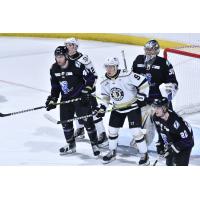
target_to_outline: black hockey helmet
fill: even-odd
[[[163,97],[159,99],[154,99],[152,106],[155,107],[164,107],[168,108],[169,106],[169,102],[167,98],[165,97]]]
[[[144,45],[144,50],[146,55],[158,55],[160,51],[160,47],[159,43],[155,40],[154,39],[149,41]]]
[[[68,50],[67,50],[66,46],[59,46],[55,49],[54,54],[55,56],[64,55],[67,59],[67,54]]]

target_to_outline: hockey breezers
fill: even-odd
[[[19,114],[23,114],[22,113],[34,111],[46,108],[46,106],[38,106],[40,107],[36,107],[29,109],[19,111],[5,114],[1,113],[0,112],[0,117],[5,117]],[[81,98],[78,98],[70,100],[66,101],[64,101],[54,104],[57,105],[65,104],[77,101],[81,100],[79,99]]]

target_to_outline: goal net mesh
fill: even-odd
[[[164,50],[164,57],[167,58],[169,62],[173,65],[179,85],[179,89],[175,97],[174,96],[173,105],[175,110],[180,114],[190,114],[198,112],[200,112],[200,46],[194,45],[190,46],[180,47],[179,48],[173,49],[168,48]]]

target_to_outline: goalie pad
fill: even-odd
[[[146,130],[146,134],[143,136],[145,136],[145,140],[147,144],[148,147],[153,141],[155,136],[155,126],[151,118],[153,116],[153,112],[150,105],[148,105],[146,106],[142,108],[141,107],[142,115],[142,122],[143,130]],[[130,142],[130,146],[135,147],[133,148],[137,148],[137,146],[135,142],[135,138],[132,138],[134,139]]]

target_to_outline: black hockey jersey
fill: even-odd
[[[88,86],[88,87],[93,88],[95,82],[95,78],[94,74],[87,70],[85,66],[84,65],[80,63],[81,64],[76,65],[74,61],[70,60],[68,66],[64,69],[63,69],[56,63],[53,64],[50,70],[51,82],[51,96],[56,97],[58,98],[61,92],[62,100],[63,100],[75,98],[79,97],[81,93],[81,90]]]
[[[133,64],[132,68],[133,72],[143,75],[147,78],[148,81],[150,86],[149,95],[149,103],[152,103],[154,99],[162,97],[161,92],[160,94],[159,86],[163,83],[175,83],[177,86],[178,88],[178,83],[176,79],[175,73],[172,65],[165,59],[161,57],[157,56],[156,57],[153,63],[149,65],[150,64],[145,64],[145,55],[140,55],[138,56],[137,56],[133,63]]]
[[[158,133],[159,135],[159,142],[164,145],[164,144],[173,143],[174,146],[180,151],[188,148],[192,148],[194,146],[193,133],[191,126],[185,121],[184,122],[183,118],[178,115],[173,111],[169,110],[169,117],[167,121],[163,120],[164,119],[157,117],[154,113],[153,120],[155,125]]]

